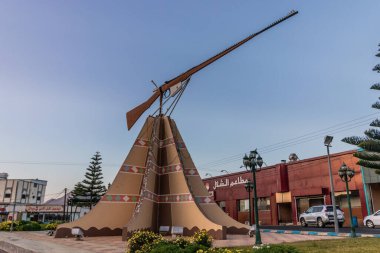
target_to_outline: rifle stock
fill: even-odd
[[[160,92],[157,90],[150,98],[143,103],[131,110],[127,112],[126,116],[127,120],[127,124],[128,130],[130,130],[139,118],[155,101],[160,95]]]
[[[281,18],[264,28],[258,32],[250,35],[244,39],[235,44],[214,56],[210,58],[198,65],[190,69],[160,86],[161,90],[163,93],[170,88],[175,85],[185,80],[210,64],[221,58],[232,51],[244,44],[258,35],[275,26],[280,23],[297,14],[299,11],[291,11],[289,14]],[[160,96],[160,92],[157,90],[148,100],[131,110],[127,114],[127,120],[128,130],[132,128],[132,127],[139,118],[155,101]]]

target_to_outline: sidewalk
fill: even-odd
[[[46,235],[46,232],[39,231],[37,232],[15,232],[11,233],[7,232],[0,232],[0,251],[4,250],[9,253],[15,252],[20,253],[63,253],[67,252],[86,253],[94,252],[95,253],[125,253],[126,249],[126,242],[121,241],[121,236],[99,237],[87,237],[82,241],[77,241],[72,238],[56,238]],[[269,233],[261,233],[263,244],[276,244],[286,242],[290,242],[310,240],[336,239],[338,237],[295,234]],[[216,247],[250,246],[254,244],[256,238],[250,238],[244,235],[228,235],[226,240],[215,240],[212,244]]]
[[[121,240],[121,236],[97,237],[87,237],[82,241],[77,241],[73,238],[63,238],[57,239],[51,236],[47,236],[45,231],[39,231],[37,232],[0,232],[0,250],[4,250],[9,253],[17,252],[18,253],[64,253],[68,252],[83,253],[92,253],[90,252],[101,253],[107,252],[112,253],[125,253],[126,243]]]

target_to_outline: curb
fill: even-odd
[[[5,251],[6,252],[24,253],[38,253],[37,251],[33,251],[28,249],[26,249],[17,245],[8,242],[2,241],[0,239],[0,249]]]
[[[260,229],[261,232],[266,233],[288,234],[294,234],[307,235],[322,236],[326,236],[345,237],[350,237],[350,233],[345,233],[325,232],[309,231],[289,230],[282,230],[264,229]],[[380,234],[366,234],[358,233],[357,232],[356,237],[363,237],[380,238]]]

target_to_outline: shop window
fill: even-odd
[[[270,210],[270,198],[268,197],[261,197],[263,198],[258,198],[258,210]]]
[[[238,200],[238,211],[241,212],[248,212],[249,210],[249,201],[248,199],[244,199],[242,200]]]
[[[220,201],[218,204],[221,209],[225,212],[226,212],[226,205],[225,201]]]
[[[5,198],[11,198],[11,192],[6,192],[5,194]]]
[[[296,199],[297,213],[297,217],[299,217],[299,215],[307,210],[311,207],[315,206],[324,205],[324,198],[321,196],[312,196],[308,197],[304,197],[298,198]]]
[[[351,207],[361,207],[359,192],[358,190],[352,190],[351,192],[350,190],[350,195]],[[336,196],[337,203],[340,207],[341,208],[348,208],[348,206],[347,195],[342,192],[342,194],[338,196]]]

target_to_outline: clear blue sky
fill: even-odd
[[[158,83],[166,81],[288,13],[292,9],[299,10],[300,14],[260,36],[194,76],[173,115],[197,166],[201,173],[220,174],[220,170],[237,171],[241,163],[240,154],[256,147],[264,151],[263,147],[377,112],[369,107],[380,95],[368,88],[380,78],[370,70],[378,61],[374,56],[380,41],[378,24],[380,1],[277,1],[0,1],[0,171],[8,172],[11,178],[38,178],[48,180],[48,194],[59,192],[65,187],[72,188],[77,181],[81,180],[90,158],[96,151],[100,151],[104,160],[104,182],[111,182],[128,152],[142,125],[146,114],[129,133],[126,128],[125,113],[149,97],[152,91],[151,78]],[[295,151],[301,159],[325,154],[323,143],[324,132],[311,141],[274,150],[276,145],[261,154],[268,164],[275,164]],[[368,127],[363,124],[350,129],[330,130],[335,137],[332,152],[344,151],[355,147],[339,142],[344,136],[359,135]]]

